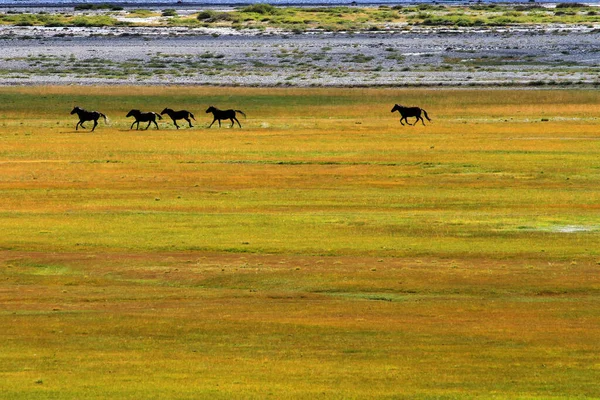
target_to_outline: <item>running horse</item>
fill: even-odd
[[[212,127],[215,121],[219,121],[219,127],[221,127],[221,120],[225,120],[230,119],[232,124],[231,127],[234,127],[236,121],[241,129],[241,125],[236,117],[236,113],[239,113],[246,117],[246,115],[243,111],[230,109],[228,110],[221,110],[211,106],[206,110],[206,113],[212,113],[214,117],[212,122],[208,128]]]
[[[190,118],[194,120],[195,122],[195,118],[194,115],[190,112],[186,110],[174,111],[175,110],[169,108],[165,108],[160,114],[162,115],[167,114],[173,121],[173,122],[177,129],[179,129],[179,126],[177,124],[177,120],[183,119],[187,121],[189,125],[190,128],[193,127],[192,122],[191,124]]]
[[[139,128],[139,122],[149,122],[145,129],[147,130],[153,122],[158,130],[159,129],[158,125],[156,121],[157,116],[159,120],[163,118],[158,113],[152,112],[144,112],[144,113],[136,109],[132,109],[125,117],[129,117],[133,116],[135,119],[130,128],[131,130],[136,123],[138,124],[136,130],[140,129]]]
[[[83,123],[87,121],[93,121],[94,123],[93,127],[91,131],[92,133],[98,124],[98,118],[103,117],[106,124],[107,122],[107,118],[105,114],[95,111],[88,111],[76,106],[70,113],[72,115],[77,114],[79,118],[79,121],[76,125],[76,129],[77,131],[79,126],[85,129]]]
[[[420,119],[424,126],[425,125],[423,119],[421,115],[423,113],[427,120],[431,121],[427,114],[425,110],[418,107],[405,107],[401,105],[395,104],[391,111],[392,113],[398,111],[401,116],[400,123],[404,126],[403,119],[409,125],[415,125]],[[407,117],[416,117],[416,120],[414,124],[410,124],[407,119]]]

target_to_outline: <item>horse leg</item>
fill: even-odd
[[[216,117],[209,126],[208,128],[212,127],[212,125],[213,125],[215,121],[217,121]]]
[[[406,118],[402,117],[399,121],[403,127],[405,124],[403,122],[403,120]]]
[[[219,127],[221,127],[221,119],[218,119]]]
[[[173,122],[177,129],[179,129],[179,127],[175,119],[173,119]]]
[[[92,133],[98,124],[97,119],[92,121],[94,122],[94,124],[91,131]]]
[[[233,117],[233,121],[234,119],[238,124],[240,128],[242,128],[240,123],[238,119],[235,117]],[[233,123],[232,126],[234,125]]]
[[[76,131],[77,131],[79,126],[82,122],[81,119],[76,125]]]
[[[192,126],[193,128],[193,126],[189,118],[185,118],[185,119],[189,124],[190,129]]]
[[[143,130],[147,130],[151,124],[152,122],[153,121],[149,121],[147,127]]]
[[[154,122],[155,125],[157,130],[159,130],[159,127],[156,121],[157,120],[154,120],[150,122]]]
[[[420,119],[423,125],[424,126],[425,126],[424,121],[424,120],[421,115],[419,115],[417,121],[416,120],[415,125],[418,121],[418,119]]]

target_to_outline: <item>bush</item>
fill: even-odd
[[[557,8],[588,8],[589,6],[585,4],[579,3],[560,3],[555,6]]]
[[[58,21],[50,21],[44,24],[46,25],[43,26],[50,27],[64,27],[68,25],[64,22]]]
[[[271,5],[264,3],[258,3],[246,7],[242,9],[242,12],[251,13],[255,13],[265,15],[272,15],[277,13],[277,8]]]
[[[77,17],[72,20],[71,23],[72,26],[81,27],[97,27],[112,26],[119,25],[115,19],[111,17],[107,16],[93,16],[88,17]]]
[[[209,22],[224,21],[228,21],[232,19],[230,13],[226,12],[216,12],[212,10],[207,10],[200,12],[196,18],[200,21]]]
[[[110,4],[79,4],[74,6],[74,10],[78,11],[97,10],[104,10],[119,11],[123,10],[123,7]]]
[[[146,9],[134,9],[129,12],[129,15],[132,16],[143,18],[145,18],[153,15],[153,11]]]
[[[211,10],[206,10],[202,11],[198,14],[197,19],[201,21],[212,19],[213,19],[216,14],[216,12]]]
[[[166,9],[162,11],[162,16],[165,17],[173,17],[177,16],[177,14],[176,10],[172,9]]]

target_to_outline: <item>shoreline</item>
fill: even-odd
[[[275,27],[239,29],[227,26],[200,26],[196,27],[155,25],[133,26],[61,26],[57,27],[0,25],[0,86],[31,85],[161,85],[299,87],[550,87],[594,87],[600,84],[599,68],[600,62],[600,27],[592,24],[546,24],[464,27],[410,25],[389,23],[375,31],[331,32],[312,30],[297,32]]]
[[[189,32],[178,33],[176,28],[62,28],[58,30],[46,28],[23,29],[26,34],[16,34],[18,28],[0,32],[0,46],[4,49],[0,58],[0,85],[184,85],[318,87],[479,87],[494,86],[565,87],[597,85],[600,56],[596,43],[600,43],[600,31],[559,30],[549,34],[547,30],[517,31],[433,31],[375,34],[371,33],[351,34],[344,33],[291,35],[278,32],[240,33],[231,34],[227,31]]]

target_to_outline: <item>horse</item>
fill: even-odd
[[[72,115],[77,114],[79,118],[79,121],[76,126],[77,131],[79,126],[85,129],[83,123],[87,121],[93,121],[94,123],[93,127],[91,131],[92,133],[98,124],[98,118],[103,117],[106,124],[107,122],[107,118],[105,114],[95,111],[87,111],[76,106],[70,113]]]
[[[125,116],[128,117],[133,116],[135,119],[130,128],[131,130],[137,122],[137,126],[136,130],[139,130],[139,122],[149,122],[146,128],[146,131],[153,122],[158,130],[159,128],[156,122],[156,117],[162,119],[159,113],[152,112],[148,112],[144,113],[137,109],[133,109]]]
[[[405,107],[401,105],[395,104],[391,111],[391,112],[398,111],[401,116],[400,123],[404,126],[403,120],[405,120],[408,125],[415,125],[420,119],[424,126],[425,125],[421,114],[422,112],[429,122],[431,120],[427,114],[425,110],[418,107]],[[407,119],[407,117],[415,117],[417,118],[414,124],[410,124]]]
[[[232,123],[231,127],[234,127],[235,124],[234,121],[238,123],[238,124],[241,129],[241,125],[236,117],[236,113],[239,112],[246,118],[246,114],[240,110],[235,110],[231,109],[227,110],[220,110],[212,106],[210,106],[206,111],[206,113],[212,113],[214,117],[213,121],[208,128],[212,127],[215,121],[219,121],[219,127],[221,127],[221,120],[229,119]]]
[[[189,124],[190,129],[193,126],[189,118],[191,118],[195,121],[196,121],[194,115],[190,112],[186,110],[175,111],[169,108],[165,108],[160,114],[162,115],[166,114],[169,115],[177,129],[179,129],[179,126],[178,126],[176,121],[182,119],[186,120]]]

